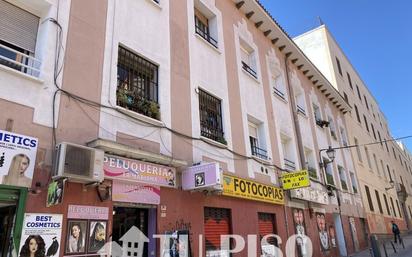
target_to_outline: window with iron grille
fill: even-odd
[[[160,119],[160,110],[158,102],[158,66],[123,47],[119,46],[117,72],[117,105],[127,109],[150,117],[156,119]]]
[[[201,136],[203,136],[218,142],[225,144],[227,144],[226,140],[224,139],[224,135],[222,121],[221,100],[213,96],[202,90],[199,90],[199,106],[200,118]]]

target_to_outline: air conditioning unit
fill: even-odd
[[[79,145],[63,142],[56,147],[56,157],[53,169],[53,179],[60,178],[67,178],[71,181],[81,183],[85,183],[102,182],[104,178],[103,166],[104,160],[104,151]]]

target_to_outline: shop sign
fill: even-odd
[[[152,204],[156,205],[160,204],[160,186],[154,186],[146,184],[136,183],[130,183],[119,181],[113,180],[112,196],[112,200],[119,202],[125,202],[147,204]]]
[[[282,189],[269,185],[267,185],[252,181],[228,175],[223,175],[223,195],[228,196],[242,198],[252,200],[260,201],[277,204],[284,204],[284,193]]]
[[[107,220],[109,217],[109,208],[107,207],[87,206],[83,205],[69,205],[68,210],[68,214],[67,218],[70,219],[79,219],[98,220]]]
[[[327,192],[323,190],[314,188],[312,187],[308,187],[304,188],[301,188],[289,191],[291,192],[291,197],[294,198],[322,204],[327,205],[329,204],[329,197]]]
[[[38,139],[31,137],[6,131],[0,130],[0,176],[2,179],[2,184],[26,187],[31,187],[32,180],[36,159],[38,143]]]
[[[302,171],[287,173],[283,173],[281,179],[282,179],[283,187],[284,190],[296,189],[299,188],[306,187],[310,186],[310,182],[309,175],[307,170],[302,170]]]
[[[151,163],[130,159],[114,156],[105,155],[104,160],[104,168],[105,178],[116,180],[149,184],[166,187],[176,187],[176,172],[175,168]]]
[[[32,245],[37,245],[37,248],[33,251],[35,251],[34,256],[58,256],[60,249],[61,241],[62,223],[63,215],[59,214],[37,213],[26,213],[24,219],[19,254],[19,256],[30,256],[32,249]]]
[[[193,166],[188,168],[182,172],[182,190],[194,190],[202,188],[213,188],[221,190],[222,172],[219,163],[209,163]]]

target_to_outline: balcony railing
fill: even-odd
[[[287,170],[294,171],[296,169],[296,165],[295,162],[292,161],[285,158],[284,159],[285,167]]]
[[[257,79],[257,75],[256,71],[255,71],[246,63],[242,61],[242,68],[251,75],[255,78]]]
[[[204,31],[201,27],[197,26],[195,26],[195,32],[204,39],[216,48],[218,48],[218,44],[217,40],[216,40],[210,35],[208,31]]]
[[[304,108],[298,105],[297,106],[297,112],[302,114],[305,115],[306,115],[306,112]]]
[[[260,148],[256,146],[251,146],[252,155],[257,157],[263,159],[267,160],[268,158],[267,154],[267,150],[266,150],[262,148]]]
[[[273,87],[274,91],[274,93],[283,99],[285,99],[285,94],[281,91],[275,87]]]
[[[41,61],[31,56],[13,49],[4,45],[0,44],[0,64],[16,70],[34,77],[39,78],[40,74]]]

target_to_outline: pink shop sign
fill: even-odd
[[[107,207],[88,206],[82,205],[69,205],[68,210],[68,218],[71,219],[79,219],[100,220],[107,220],[109,217],[109,208]]]
[[[119,181],[113,180],[112,201],[123,202],[135,203],[148,204],[152,204],[156,205],[160,204],[160,186],[154,186],[145,184],[137,183],[130,183]]]

